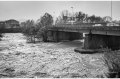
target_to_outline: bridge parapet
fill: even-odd
[[[120,36],[120,26],[98,26],[88,25],[82,24],[84,25],[80,24],[81,25],[75,24],[60,24],[62,25],[58,24],[60,25],[56,25],[54,26],[49,28],[49,30],[54,31],[59,31],[72,32],[88,33],[89,35],[89,33],[96,34],[109,35],[113,35]]]
[[[50,29],[54,29],[52,30],[59,29],[57,30],[62,29],[74,29],[72,30],[77,29],[85,29],[98,30],[120,30],[120,26],[97,26],[89,25],[85,25],[79,24],[81,25],[75,24],[63,24],[59,25],[56,25],[49,28]]]

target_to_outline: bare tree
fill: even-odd
[[[48,29],[51,25],[52,27],[53,22],[53,18],[49,13],[45,13],[39,20],[38,24],[36,24],[40,26],[40,28],[37,35],[40,36],[44,37],[43,38],[43,42],[44,40],[46,43],[47,39],[47,35]]]
[[[30,42],[34,42],[35,44],[35,24],[33,20],[27,20],[26,22],[22,22],[21,25],[23,33],[28,37],[28,41]],[[30,36],[30,40],[29,38]]]
[[[48,13],[46,13],[41,17],[40,22],[44,28],[44,26],[47,27],[48,27],[53,24],[53,17]]]
[[[113,19],[109,16],[104,16],[106,17],[103,17],[104,22],[111,22],[112,20]]]
[[[76,15],[77,22],[79,22],[83,23],[84,22],[86,18],[86,14],[82,12],[76,12],[75,17]]]
[[[63,10],[60,14],[60,16],[58,16],[55,22],[55,24],[66,23],[67,22],[69,17],[70,17],[69,14],[70,14],[68,10]]]

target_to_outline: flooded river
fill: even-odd
[[[36,43],[35,44],[29,43],[26,42],[26,38],[23,34],[19,33],[6,33],[0,42],[0,77],[10,78],[8,77],[16,78],[32,78],[36,77],[41,78],[64,78],[76,78],[74,77],[84,78],[89,77],[87,78],[102,77],[106,77],[104,73],[108,72],[107,71],[107,67],[104,64],[103,60],[102,59],[102,54],[96,53],[98,54],[82,54],[74,52],[74,49],[78,47],[82,47],[83,43],[84,42],[78,41],[80,40],[68,42],[61,42],[57,43],[51,42],[46,43],[42,42]]]

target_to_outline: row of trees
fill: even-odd
[[[60,16],[58,17],[57,18],[56,23],[61,23],[65,22],[63,23],[68,22],[72,20],[74,20],[75,22],[84,23],[92,23],[105,22],[111,22],[112,20],[113,19],[109,16],[102,17],[93,15],[89,16],[89,15],[84,13],[80,11],[81,12],[71,13],[67,10],[63,10],[65,11],[62,11]]]

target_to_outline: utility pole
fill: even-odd
[[[111,22],[113,20],[112,17],[112,0],[111,1]]]

